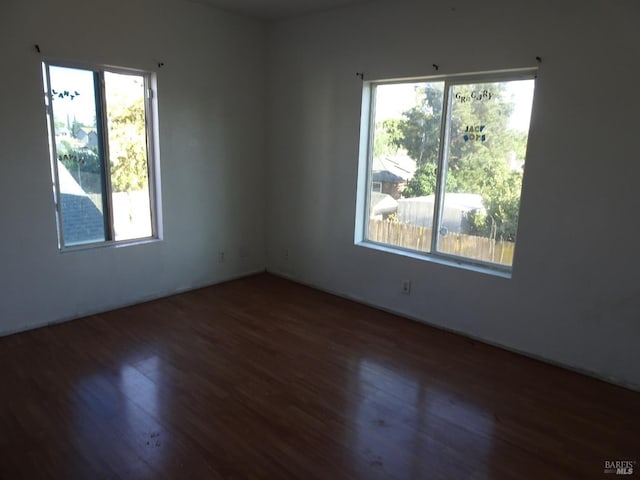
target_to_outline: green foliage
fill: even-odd
[[[59,160],[73,177],[83,190],[88,193],[98,193],[102,192],[101,172],[101,165],[100,158],[96,150],[84,147],[74,147],[68,140],[61,140],[56,144],[56,148]]]
[[[436,188],[436,184],[437,174],[436,176],[437,166],[435,163],[426,163],[419,165],[413,177],[409,182],[403,193],[404,196],[409,198],[413,197],[424,196],[435,194]],[[453,192],[458,191],[458,182],[456,178],[453,174],[449,173],[446,180],[446,189]]]
[[[389,214],[386,219],[389,222],[393,223],[397,223],[399,222],[398,220],[397,213],[395,212],[390,214]]]
[[[440,132],[442,112],[443,92],[443,83],[427,83],[423,89],[416,90],[416,106],[404,112],[402,119],[394,119],[388,120],[383,123],[385,129],[389,134],[394,147],[406,149],[408,155],[415,160],[419,166],[425,163],[436,163],[440,139]]]
[[[397,153],[398,149],[400,132],[395,123],[398,120],[385,120],[384,122],[380,122],[375,126],[374,143],[374,157],[378,157],[386,155],[393,155]]]
[[[125,192],[146,189],[148,184],[148,177],[144,101],[142,96],[127,98],[116,94],[111,95],[107,100],[109,107],[108,117],[111,177],[112,188],[116,192]]]
[[[490,92],[492,96],[490,100],[477,101],[454,101],[451,113],[451,133],[448,162],[451,169],[461,169],[463,164],[468,161],[469,157],[481,156],[485,159],[490,158],[497,158],[506,162],[509,153],[512,149],[511,140],[512,135],[507,135],[509,119],[514,107],[512,102],[504,99],[502,94],[505,88],[504,84],[488,84],[462,85],[454,87],[452,94],[461,98],[470,98],[475,92],[482,91]],[[481,134],[486,136],[486,140],[465,140],[465,135],[468,135],[467,127],[483,127]]]
[[[147,148],[143,86],[141,81],[136,79],[126,88],[106,88],[108,136],[111,177],[111,185],[114,192],[125,192],[145,189],[148,185]],[[79,146],[79,141],[73,140],[57,139],[56,147],[59,159],[84,190],[89,193],[101,193],[103,188],[101,179],[102,171],[101,160],[97,150]],[[65,100],[72,101],[81,94],[76,91],[63,90],[65,91],[52,91],[53,101]],[[86,127],[74,117],[70,125],[66,125],[74,137],[78,138],[78,131]],[[64,122],[58,119],[55,124],[57,128],[65,127]],[[85,129],[95,131],[95,124]]]
[[[93,150],[85,148],[78,149],[72,149],[65,153],[59,153],[58,157],[63,165],[73,174],[74,171],[80,170],[84,173],[96,174],[100,174],[100,160],[98,154]]]
[[[446,193],[475,193],[481,195],[487,212],[470,214],[467,219],[474,234],[507,240],[515,240],[522,180],[522,171],[514,171],[509,163],[510,155],[523,160],[525,153],[527,136],[525,132],[510,130],[508,124],[515,104],[503,94],[507,85],[500,83],[454,86],[451,92],[452,102],[446,183]],[[435,194],[443,98],[442,83],[427,84],[416,93],[416,106],[404,112],[401,119],[385,120],[378,129],[385,133],[375,150],[403,149],[417,162],[417,171],[402,194],[407,198]]]
[[[515,241],[516,236],[522,179],[522,172],[509,169],[505,162],[497,159],[489,159],[478,164],[473,168],[466,168],[462,171],[466,174],[460,181],[461,185],[470,185],[474,188],[474,192],[482,195],[484,205],[487,214],[475,212],[469,214],[468,219],[472,227],[471,234],[484,236],[511,241]],[[459,191],[469,191],[468,187],[459,187]]]
[[[74,118],[69,129],[71,133],[74,137],[78,138],[78,131],[84,127],[76,118]]]

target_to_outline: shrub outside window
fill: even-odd
[[[522,184],[535,81],[535,69],[488,74],[467,75],[394,81],[364,82],[363,148],[367,149],[360,161],[366,161],[364,188],[358,193],[365,199],[356,239],[360,243],[389,247],[400,252],[411,252],[504,271],[511,271],[516,242]]]

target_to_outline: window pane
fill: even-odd
[[[374,90],[375,112],[373,126],[372,161],[370,175],[370,204],[367,240],[420,251],[430,251],[432,230],[437,166],[443,101],[443,82],[423,82],[379,85]]]
[[[104,197],[101,152],[97,119],[95,77],[93,71],[51,66],[49,69],[50,75],[55,144],[57,156],[57,165],[60,194],[61,217],[63,237],[65,246],[104,241],[106,237],[103,213]]]
[[[438,242],[438,251],[489,262],[512,265],[518,219],[523,172],[534,86],[534,80],[455,85],[450,88],[450,109],[448,147],[446,162],[446,184]]]
[[[105,87],[112,196],[112,209],[115,240],[125,240],[152,236],[152,226],[151,222],[145,108],[145,84],[143,76],[105,72]]]

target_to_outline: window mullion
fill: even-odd
[[[153,130],[153,110],[152,105],[154,94],[149,75],[145,74],[143,77],[144,90],[145,94],[144,103],[145,134],[146,148],[147,174],[149,189],[149,205],[151,221],[152,236],[158,236],[157,226],[155,173],[154,164],[152,160],[155,156],[152,139],[154,135]]]
[[[55,204],[57,216],[56,220],[59,237],[59,248],[64,245],[64,232],[62,214],[62,206],[58,167],[58,157],[55,134],[55,121],[53,111],[53,97],[51,87],[51,82],[49,64],[46,62],[45,67],[46,90],[47,100],[46,109],[49,121],[49,127],[51,158],[51,164],[53,177],[55,197]]]
[[[448,157],[450,134],[450,113],[451,109],[450,86],[450,82],[446,80],[444,88],[443,109],[441,120],[440,145],[438,154],[438,158],[436,186],[432,227],[431,246],[431,252],[434,253],[438,251],[438,247],[441,225],[442,212],[446,187],[446,174]]]
[[[103,213],[105,224],[106,241],[113,241],[115,238],[115,233],[113,215],[112,191],[110,165],[106,99],[104,75],[104,71],[95,72],[96,86],[96,109],[98,118],[96,122],[99,130],[98,135],[101,152],[101,162],[103,186]]]
[[[367,150],[367,170],[365,202],[365,218],[363,224],[363,238],[369,238],[369,232],[371,212],[371,194],[373,175],[372,166],[373,168],[374,150],[375,116],[376,110],[376,97],[377,85],[372,84],[369,93],[369,110]]]

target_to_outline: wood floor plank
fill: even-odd
[[[125,479],[442,479],[586,479],[614,478],[604,474],[604,461],[640,460],[640,394],[314,290],[268,274],[264,274],[0,339],[0,361],[4,369],[0,399],[0,479],[120,478]]]

